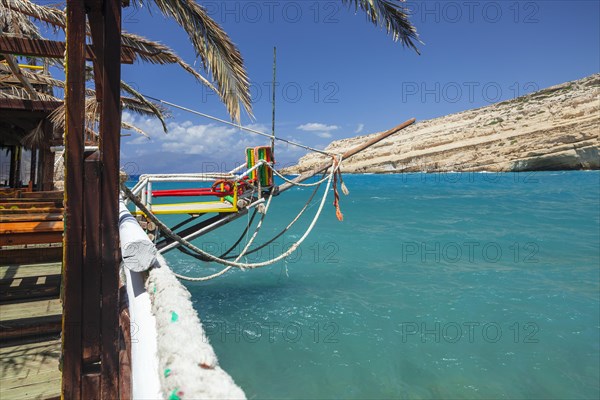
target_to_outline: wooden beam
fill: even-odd
[[[66,14],[68,27],[66,41],[68,65],[66,76],[65,101],[66,105],[65,152],[65,226],[63,274],[64,305],[62,334],[63,345],[62,399],[82,399],[81,388],[82,362],[82,330],[81,324],[83,241],[83,167],[84,141],[85,67],[86,16],[83,2],[79,0],[67,0]]]
[[[56,41],[40,39],[22,38],[4,36],[0,36],[0,54],[10,54],[22,56],[31,56],[63,59],[65,51],[65,43]],[[135,54],[131,49],[124,48],[120,55],[120,62],[124,64],[132,64],[135,59]],[[87,45],[85,48],[85,54],[86,60],[91,61],[95,59],[95,50],[93,46]]]
[[[22,110],[30,112],[35,111],[48,112],[52,112],[64,103],[60,101],[28,100],[24,99],[16,99],[0,98],[0,110],[4,111],[13,110]]]

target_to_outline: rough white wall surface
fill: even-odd
[[[191,295],[172,273],[163,257],[158,253],[156,266],[150,270],[146,285],[152,304],[152,310],[156,319],[158,343],[159,372],[162,390],[166,397],[171,400],[183,399],[245,399],[245,393],[218,364],[218,360],[207,338],[198,316],[191,302]]]

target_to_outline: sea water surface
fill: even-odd
[[[351,195],[340,197],[344,221],[338,222],[330,198],[315,229],[296,254],[272,266],[252,271],[236,270],[208,283],[185,283],[221,363],[250,398],[356,399],[375,398],[531,399],[574,398],[597,399],[600,395],[600,248],[600,174],[596,172],[539,172],[491,174],[469,173],[344,176]],[[310,188],[297,188],[275,198],[256,243],[264,243],[293,218],[311,193]],[[317,208],[313,206],[293,229],[271,245],[244,260],[254,263],[280,254],[302,235]],[[238,222],[195,241],[216,254],[228,248],[238,237],[249,217],[242,217]],[[218,270],[174,250],[165,256],[175,271],[197,277]],[[182,217],[170,216],[166,221],[173,224]]]

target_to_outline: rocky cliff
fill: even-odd
[[[600,169],[599,146],[600,124],[600,73],[583,79],[554,86],[522,97],[488,106],[417,123],[343,162],[343,171],[353,173],[384,173],[428,171],[511,171],[546,170]],[[321,154],[313,153],[301,158],[296,166],[286,169],[285,173],[300,173],[311,169],[325,160]],[[375,134],[334,141],[326,149],[339,154],[366,141]]]

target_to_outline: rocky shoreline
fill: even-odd
[[[550,87],[528,95],[488,106],[420,122],[343,162],[343,172],[348,173],[381,173],[467,171],[519,171],[600,169],[600,73],[582,79]],[[325,157],[315,152],[301,158],[297,165],[283,170],[289,174],[297,174],[310,170],[323,162]],[[339,154],[376,135],[368,135],[334,141],[326,149]]]

